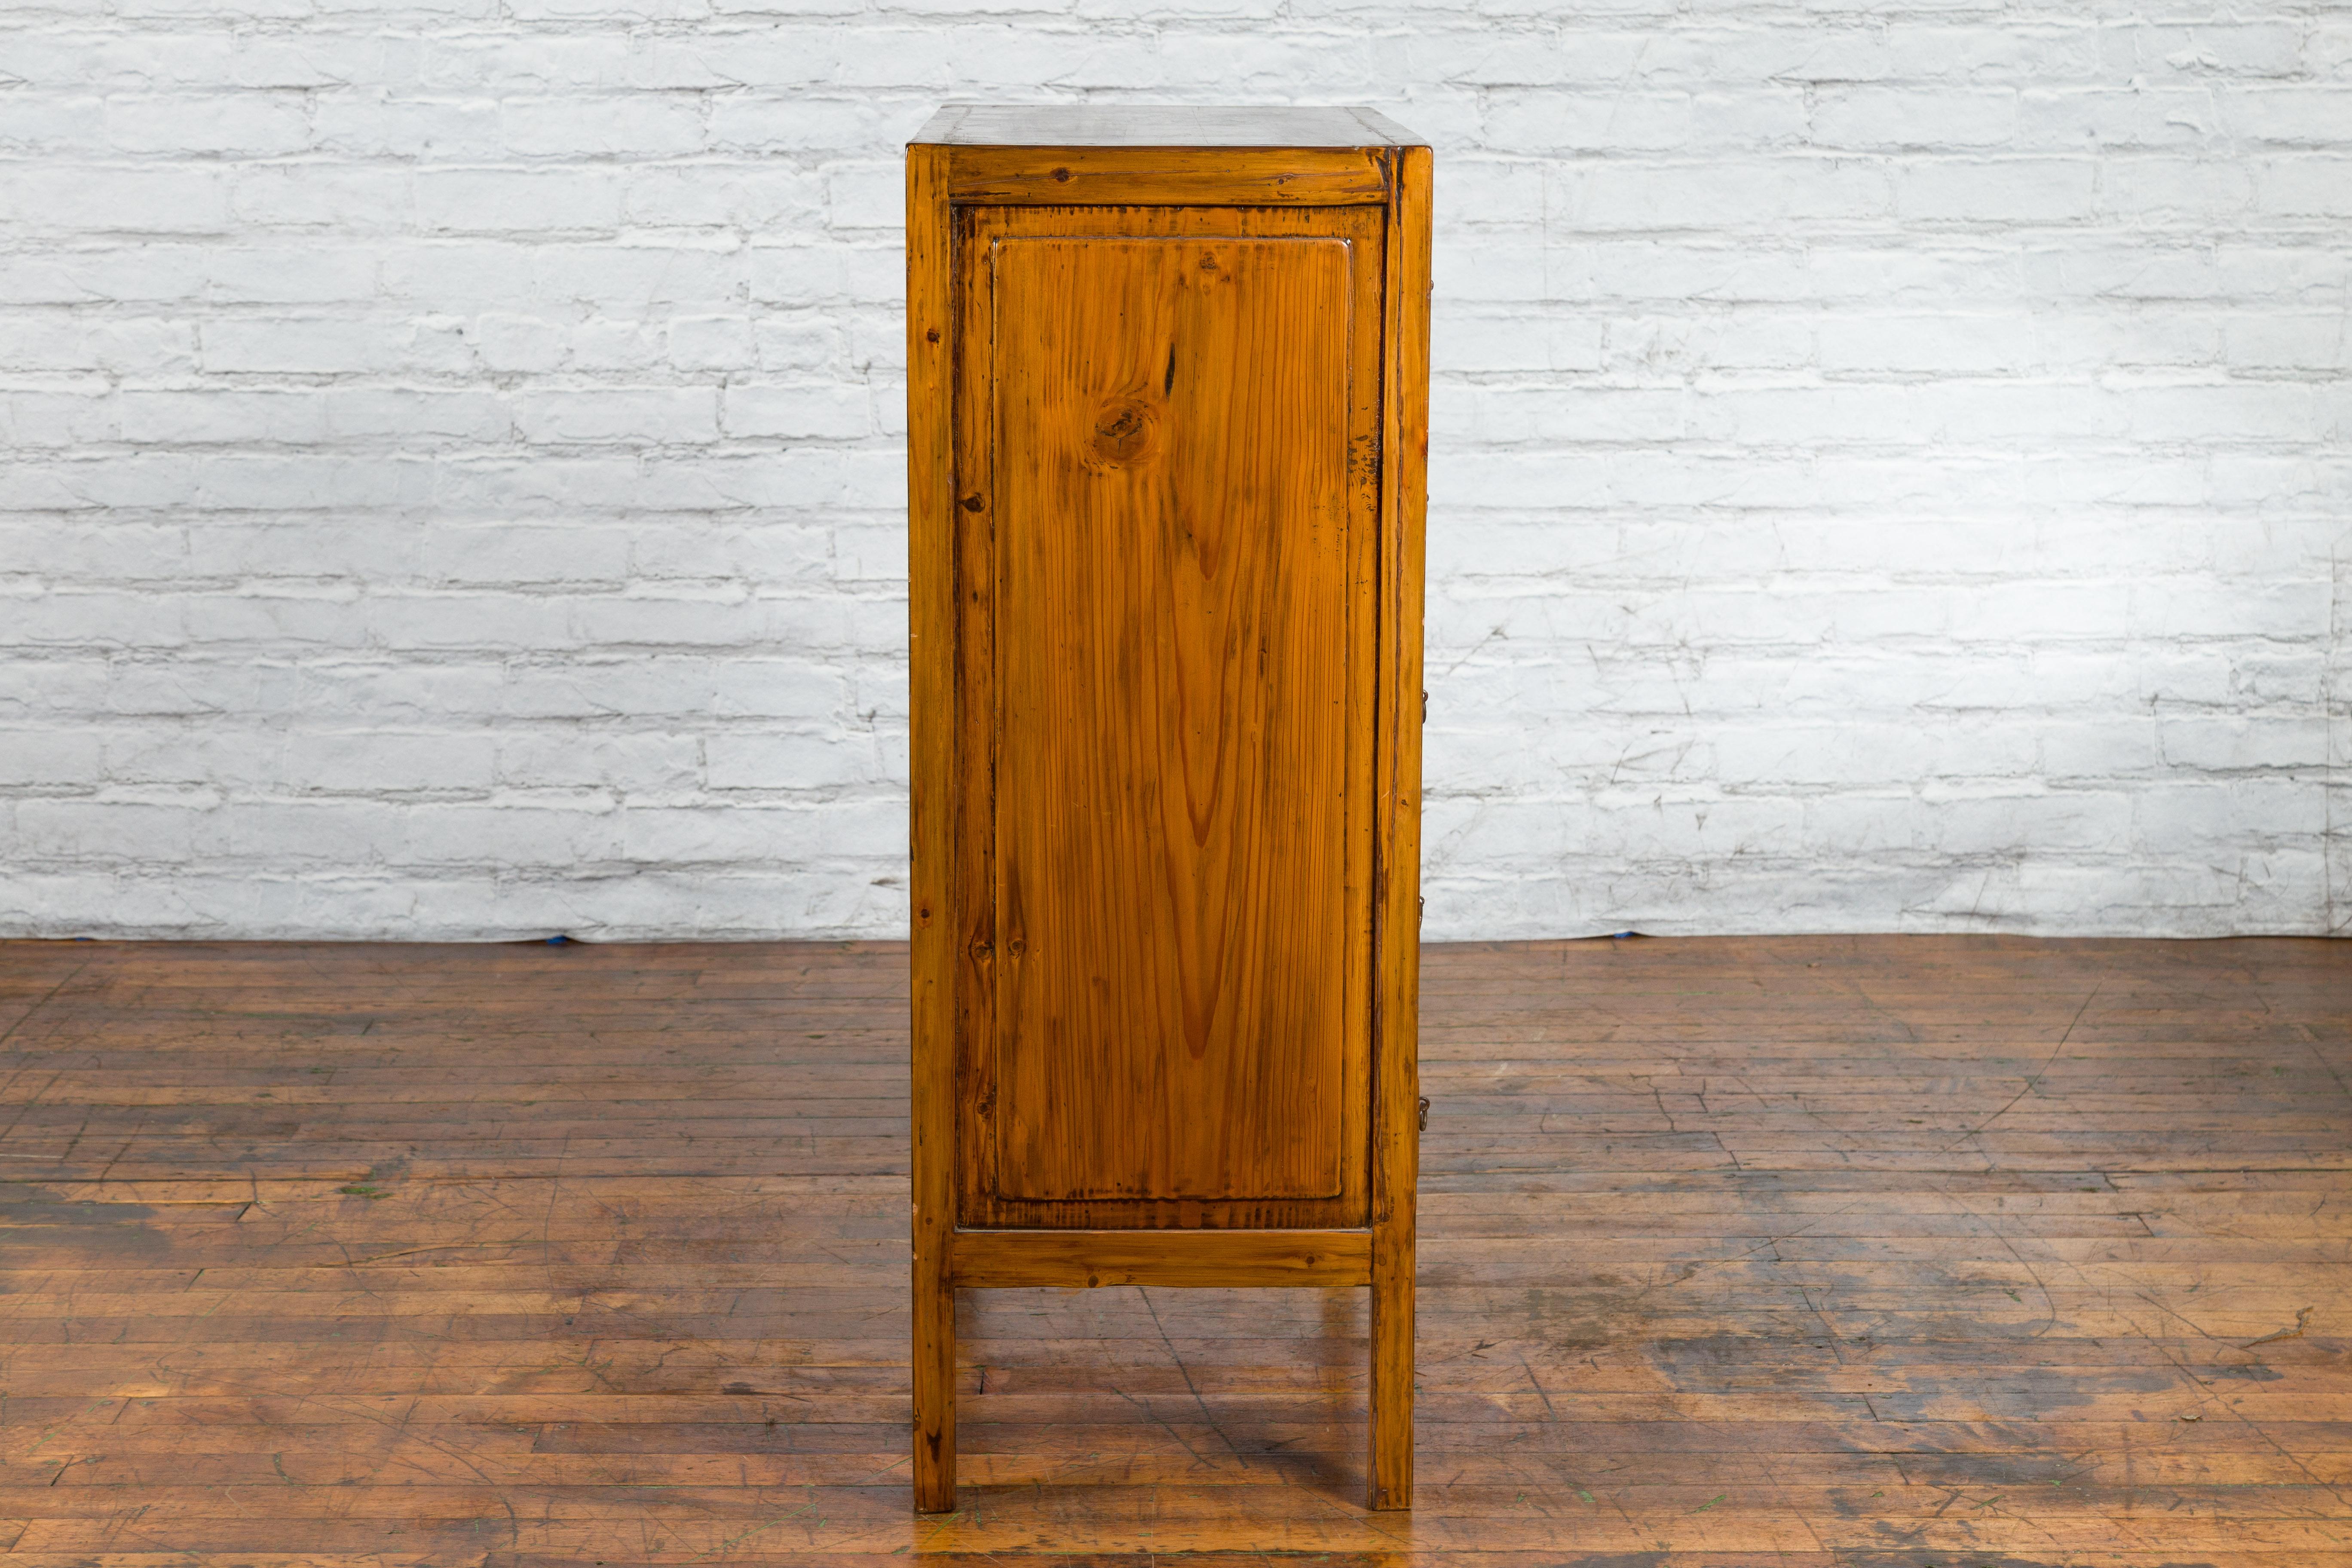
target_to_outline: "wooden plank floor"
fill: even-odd
[[[904,949],[889,945],[458,947],[0,943],[0,1566],[885,1563],[927,1553],[1015,1562],[1685,1567],[2352,1564],[2352,944],[2279,940],[2177,943],[1916,938],[1601,942],[1433,948],[1427,958],[1418,1509],[1406,1517],[1360,1507],[1365,1317],[1360,1292],[1005,1291],[964,1299],[964,1511],[935,1521],[908,1513]]]

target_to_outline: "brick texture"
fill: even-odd
[[[899,144],[944,98],[1369,102],[1433,137],[1439,153],[1426,862],[1430,935],[1978,929],[2163,934],[2338,931],[2352,910],[2352,19],[2300,0],[2174,14],[2039,0],[1599,0],[1592,4],[1075,0],[9,0],[0,47],[0,930],[12,933],[403,937],[893,934],[907,918]]]

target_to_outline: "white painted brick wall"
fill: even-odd
[[[905,701],[898,146],[944,98],[1370,102],[1433,138],[1439,164],[1427,873],[1432,935],[1873,929],[2176,933],[2339,931],[2352,910],[2352,20],[2331,5],[2254,0],[2203,16],[2041,0],[1593,0],[1584,5],[1195,0],[9,0],[0,26],[0,931],[375,936],[893,934],[904,927]]]

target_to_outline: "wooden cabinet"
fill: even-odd
[[[1430,157],[1415,138],[1368,110],[947,108],[908,149],[913,814],[913,1107],[917,1507],[954,1507],[954,1289],[1045,1285],[1369,1286],[1372,1292],[1372,1506],[1410,1506],[1416,1117],[1417,887]]]

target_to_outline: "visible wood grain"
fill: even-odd
[[[1351,1287],[1370,1283],[1370,1234],[1364,1231],[961,1231],[954,1237],[954,1279],[959,1286],[1097,1288],[1118,1285],[1219,1287]]]
[[[1382,858],[1417,857],[1418,747],[1395,737],[1419,679],[1419,466],[1396,462],[1397,431],[1425,426],[1423,394],[1397,386],[1397,354],[1425,383],[1426,149],[1407,197],[1395,126],[1368,112],[1202,113],[1206,146],[1159,146],[1165,110],[1009,111],[946,110],[909,150],[910,216],[947,237],[908,251],[948,298],[944,374],[909,382],[921,461],[948,452],[952,512],[919,570],[951,577],[952,641],[915,647],[933,745],[952,735],[940,899],[925,906],[916,1039],[919,1081],[953,1069],[954,1126],[935,1139],[917,1097],[918,1193],[951,1172],[961,1224],[1059,1233],[966,1236],[950,1281],[918,1249],[919,1500],[929,1510],[952,1504],[952,1407],[940,1375],[950,1285],[1375,1282],[1382,1506],[1410,1506],[1413,1143],[1372,1127],[1381,1097],[1413,1088],[1411,1023],[1413,929],[1381,938]],[[1376,1158],[1387,1188],[1379,1270],[1365,1258]],[[1247,145],[1276,121],[1302,145]]]
[[[1390,197],[1387,162],[1379,151],[1363,148],[1138,147],[1070,146],[948,147],[950,195],[959,204],[1133,207],[1137,205],[1318,207],[1385,205]]]
[[[997,1079],[992,1125],[998,1195],[1016,1201],[1339,1198],[1343,1161],[1362,1156],[1341,1143],[1350,946],[1369,938],[1368,887],[1347,870],[1362,836],[1349,833],[1349,719],[1350,584],[1349,495],[1350,268],[1346,239],[1298,237],[1039,238],[1004,237],[992,245],[996,362],[991,405],[972,411],[995,429],[996,623]]]
[[[978,209],[960,220],[958,485],[962,528],[961,874],[966,889],[959,1075],[960,1223],[975,1227],[1360,1227],[1368,1222],[1379,558],[1382,216],[1378,211],[1138,207],[1106,220],[1083,209]],[[1113,438],[1096,428],[1114,403],[1134,422]]]
[[[0,1539],[23,1563],[321,1565],[634,1563],[881,1567],[923,1554],[1240,1568],[1296,1552],[1349,1568],[1735,1568],[2211,1563],[2216,1568],[2352,1568],[2352,944],[2278,939],[2199,942],[1843,937],[1481,944],[1426,949],[1415,1511],[1366,1510],[1367,1291],[1105,1289],[966,1291],[953,1370],[963,1428],[960,1511],[910,1519],[907,950],[894,943],[574,946],[0,943]],[[684,1121],[739,1121],[718,1159]],[[397,1140],[370,1125],[378,1104],[400,1108]]]
[[[909,617],[913,778],[911,837],[913,930],[911,1134],[913,1149],[912,1237],[916,1507],[940,1513],[955,1506],[954,1305],[950,1237],[954,1222],[954,1054],[958,1016],[953,822],[957,750],[955,519],[950,386],[952,369],[951,239],[943,155],[937,148],[912,148],[907,163],[909,453]]]
[[[1408,1509],[1412,1503],[1417,1175],[1420,1168],[1419,990],[1421,731],[1425,708],[1422,660],[1429,335],[1431,166],[1428,149],[1410,146],[1391,154],[1395,202],[1385,236],[1384,279],[1382,574],[1384,594],[1381,752],[1378,763],[1379,904],[1378,965],[1373,1025],[1377,1038],[1373,1128],[1371,1357],[1371,1454],[1369,1505],[1376,1510]]]

